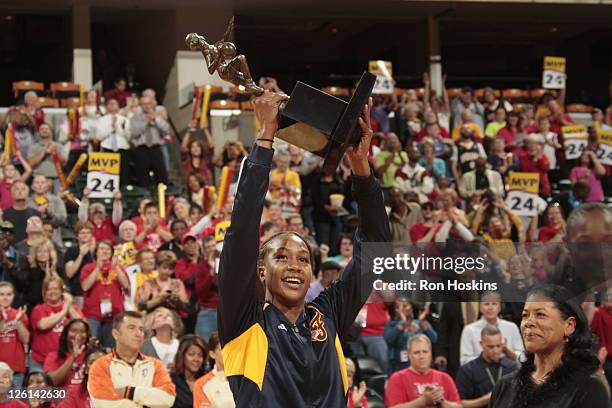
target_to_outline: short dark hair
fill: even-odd
[[[157,203],[153,202],[150,202],[146,204],[143,210],[143,212],[146,212],[149,208],[153,208],[158,211],[158,207]]]
[[[276,227],[276,224],[272,222],[264,222],[266,223],[262,224],[261,231],[262,229],[262,235],[265,234],[271,230],[275,227]]]
[[[500,335],[501,333],[500,329],[497,327],[490,324],[488,324],[482,329],[481,334],[481,339],[485,337],[486,336],[491,336]]]
[[[185,220],[181,219],[176,219],[174,220],[173,220],[170,226],[171,231],[172,230],[176,224],[184,224],[187,228],[187,224]],[[146,210],[146,207],[145,208]]]
[[[126,317],[130,317],[139,319],[143,319],[143,317],[142,313],[134,311],[124,311],[115,316],[113,320],[112,327],[113,329],[117,329],[118,330],[122,324],[125,318]]]
[[[261,245],[258,258],[258,265],[262,265],[266,255],[270,252],[269,244],[274,241],[278,239],[286,238],[290,236],[295,236],[299,238],[306,246],[308,250],[311,267],[314,268],[315,264],[314,253],[310,245],[305,238],[298,233],[291,231],[283,231],[273,235]]]

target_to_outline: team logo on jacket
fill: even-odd
[[[314,317],[310,320],[311,336],[312,341],[319,341],[321,342],[326,341],[328,336],[327,333],[324,322],[322,318],[322,314],[316,308],[312,307],[315,312]]]

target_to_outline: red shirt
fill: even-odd
[[[11,188],[15,181],[0,180],[0,209],[5,210],[13,206],[13,201],[11,193]]]
[[[174,272],[175,277],[179,279],[184,283],[187,293],[188,297],[191,299],[192,292],[195,287],[195,282],[196,270],[202,267],[201,262],[197,263],[191,263],[188,259],[182,258],[177,260],[175,265]]]
[[[99,274],[93,286],[87,291],[83,291],[84,301],[83,314],[87,317],[95,320],[102,321],[101,310],[101,303],[102,299],[110,299],[112,304],[112,311],[111,316],[104,319],[106,321],[111,321],[114,316],[124,311],[124,301],[121,287],[115,270],[111,270],[107,278],[103,278],[102,274]],[[82,268],[80,275],[80,284],[93,272],[96,267],[96,263],[89,263]]]
[[[428,227],[423,224],[425,223],[419,222],[411,227],[409,233],[410,231],[410,236],[412,244],[413,243],[417,243],[417,241],[421,239],[430,231],[432,227]],[[437,230],[432,239],[432,242],[435,237],[435,234],[437,234]],[[438,228],[439,229],[441,228],[441,224]]]
[[[420,143],[427,135],[427,132],[425,128],[422,128],[415,136],[415,140]],[[440,132],[439,134],[441,138],[445,139],[449,139],[450,137],[447,130],[443,127],[439,126],[439,130]]]
[[[88,391],[82,391],[81,385],[74,385],[68,387],[68,394],[67,398],[60,402],[57,406],[57,408],[91,408],[92,406],[90,397]]]
[[[366,311],[366,327],[361,329],[361,336],[383,336],[384,328],[385,324],[390,320],[386,302],[373,302],[365,305]]]
[[[545,225],[546,226],[542,226],[539,230],[538,237],[538,241],[541,242],[545,243],[549,241],[555,237],[560,231],[561,229],[560,227],[556,227]]]
[[[83,371],[85,358],[85,354],[83,351],[73,363],[71,368],[63,383],[55,386],[66,387],[73,385],[80,385],[83,379]],[[43,369],[45,373],[48,373],[56,370],[63,365],[70,356],[69,352],[66,353],[65,358],[60,359],[57,351],[53,351],[46,356],[44,363]]]
[[[7,314],[7,323],[2,325],[0,333],[0,361],[6,362],[14,372],[21,373],[25,373],[26,369],[25,364],[25,353],[24,346],[19,337],[17,329],[17,321],[15,320],[19,310],[13,308],[9,308]],[[29,322],[27,317],[24,313],[20,320],[25,326],[26,328],[29,327]]]
[[[27,408],[30,406],[29,405],[22,401],[16,400],[10,400],[6,402],[0,402],[0,408]]]
[[[355,406],[353,400],[353,389],[351,388],[348,393],[347,404],[347,408],[354,408]],[[361,406],[363,408],[368,408],[367,399],[366,395],[362,396],[360,400]]]
[[[195,272],[195,279],[196,291],[198,299],[198,304],[203,307],[208,308],[217,309],[218,298],[219,298],[216,276],[211,276],[210,266],[206,260],[202,260],[198,265],[200,265]]]
[[[538,161],[534,161],[533,157],[529,155],[526,151],[519,153],[520,171],[525,172],[530,172],[539,173],[540,177],[540,193],[546,195],[550,195],[551,191],[551,188],[548,177],[548,171],[550,168],[550,163],[546,155],[542,155]]]
[[[600,307],[596,309],[591,325],[592,330],[598,339],[598,348],[606,347],[608,354],[607,360],[612,359],[612,309],[604,307]]]
[[[115,242],[115,236],[117,235],[118,229],[112,222],[112,217],[107,216],[100,226],[95,225],[92,221],[93,227],[94,225],[93,235],[97,243],[102,240],[107,240],[114,244]]]
[[[45,360],[45,356],[52,352],[57,351],[59,346],[59,338],[63,330],[65,325],[69,320],[68,315],[59,321],[54,327],[44,331],[38,329],[39,322],[43,319],[61,311],[64,306],[63,302],[53,307],[47,303],[41,303],[33,308],[31,316],[32,338],[31,348],[32,352],[32,358],[36,361],[42,364]],[[83,311],[76,305],[74,304],[70,307],[73,308],[84,318]]]
[[[388,381],[385,393],[385,406],[392,406],[403,403],[412,401],[420,397],[424,392],[426,386],[435,386],[442,387],[444,391],[444,398],[451,402],[460,402],[460,397],[457,388],[452,378],[447,373],[433,369],[430,369],[426,374],[422,375],[416,372],[412,368],[407,368],[393,373]],[[427,408],[434,407],[433,405],[428,405]]]
[[[151,249],[155,254],[159,249],[166,241],[153,229],[149,229],[146,233],[144,240],[142,242],[143,247]],[[168,227],[160,223],[160,228],[169,233]]]
[[[513,145],[516,143],[514,143],[518,134],[518,131],[513,131],[511,128],[507,127],[502,127],[498,132],[496,137],[500,137],[505,140],[504,141],[506,145]]]
[[[127,102],[127,99],[130,95],[130,93],[126,91],[121,91],[117,89],[112,89],[106,92],[105,91],[104,96],[107,101],[111,98],[112,98],[116,99],[119,104],[121,108],[125,107]]]

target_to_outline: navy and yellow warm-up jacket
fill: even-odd
[[[222,346],[225,370],[237,407],[294,408],[311,407],[334,408],[346,407],[346,395],[348,388],[344,357],[340,341],[353,323],[363,304],[362,285],[371,288],[375,276],[372,272],[361,278],[361,242],[389,242],[391,237],[381,189],[374,176],[353,178],[354,196],[359,206],[359,226],[355,238],[353,258],[345,269],[342,280],[335,283],[305,306],[305,313],[294,325],[273,305],[258,299],[256,291],[259,244],[259,226],[265,197],[268,187],[273,150],[256,146],[242,165],[231,221],[231,226],[226,233],[218,277],[220,297],[219,304],[219,332]]]

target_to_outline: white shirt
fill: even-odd
[[[98,119],[96,133],[98,138],[101,142],[101,147],[105,149],[116,151],[116,149],[125,150],[129,150],[130,121],[125,117],[119,114],[108,114]],[[115,123],[113,128],[113,116],[115,119]]]
[[[463,365],[475,359],[481,354],[482,350],[480,343],[482,330],[488,323],[483,317],[481,319],[464,327],[461,337],[460,346],[460,364]],[[522,353],[524,349],[522,338],[520,334],[519,329],[515,323],[498,318],[495,326],[501,331],[503,339],[507,340],[507,346],[518,355]]]
[[[165,344],[160,342],[156,337],[152,337],[151,340],[153,346],[157,354],[164,365],[167,369],[169,364],[174,362],[174,358],[178,350],[179,342],[177,339],[173,339],[170,344]]]

